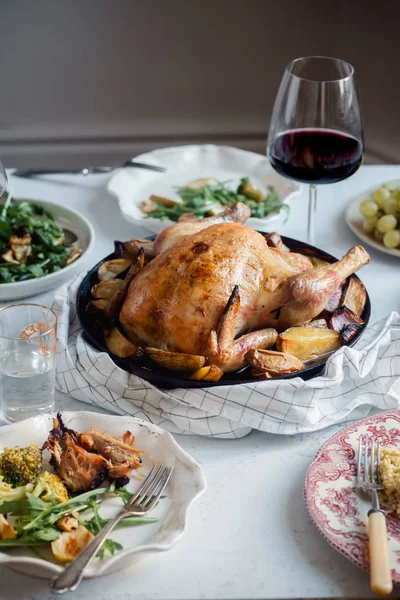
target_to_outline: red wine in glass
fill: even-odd
[[[363,153],[363,125],[354,76],[354,69],[348,62],[335,58],[319,56],[298,58],[287,65],[276,98],[270,123],[267,147],[268,156],[274,169],[284,176],[309,185],[308,234],[308,242],[314,246],[317,185],[338,182],[352,175],[362,163]]]
[[[280,134],[273,142],[269,151],[270,162],[276,171],[289,178],[306,183],[327,184],[340,181],[352,175],[362,163],[363,151],[362,145],[355,137],[335,130],[325,129],[302,128],[288,131]]]

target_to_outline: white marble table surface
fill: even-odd
[[[339,428],[335,426],[313,434],[286,437],[255,432],[239,440],[208,439],[192,436],[176,436],[178,441],[203,467],[208,483],[208,491],[191,509],[186,535],[171,551],[146,559],[138,565],[113,575],[82,583],[78,591],[67,596],[82,600],[158,600],[296,598],[371,598],[368,576],[335,551],[321,538],[310,521],[303,500],[303,481],[306,469],[322,443]],[[50,177],[45,181],[10,178],[15,196],[37,198],[68,204],[90,218],[97,236],[91,263],[112,251],[112,240],[145,235],[145,231],[136,228],[122,219],[115,199],[107,194],[105,176],[78,177]],[[365,166],[346,182],[320,188],[317,223],[317,245],[336,256],[343,254],[358,241],[344,223],[344,207],[355,195],[371,186],[400,177],[400,166]],[[400,260],[371,249],[371,265],[362,269],[362,277],[372,297],[372,322],[395,310],[400,311]],[[6,568],[0,568],[0,600],[46,600],[50,598],[46,581],[17,574]],[[304,188],[302,197],[294,200],[289,221],[276,227],[282,234],[305,240],[307,192]],[[64,410],[96,410],[58,392],[56,405]],[[51,302],[51,294],[40,296],[41,301]],[[399,588],[393,595],[400,595]]]

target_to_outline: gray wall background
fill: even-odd
[[[226,143],[264,153],[269,118],[285,63],[297,56],[312,54],[336,55],[354,63],[364,114],[368,162],[400,162],[400,33],[400,2],[396,0],[366,1],[356,0],[0,0],[1,27],[0,46],[0,153],[7,166],[56,166],[107,163],[157,147],[183,143],[204,142]]]

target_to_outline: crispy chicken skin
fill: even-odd
[[[140,457],[144,452],[133,447],[135,438],[128,430],[124,434],[122,440],[101,432],[93,427],[87,432],[80,434],[79,439],[81,446],[87,450],[97,452],[107,460],[110,464],[108,475],[109,479],[118,479],[128,477],[131,471],[142,466]]]
[[[43,447],[48,449],[51,454],[50,463],[71,492],[83,492],[100,486],[106,478],[114,480],[118,480],[117,485],[126,483],[132,470],[141,468],[143,451],[134,447],[135,436],[127,430],[120,439],[99,431],[93,427],[87,432],[79,433],[65,426],[59,413],[53,421],[53,427]]]
[[[241,223],[224,220],[221,215],[219,222],[211,219],[179,222],[160,233],[155,243],[158,254],[155,259],[139,272],[131,284],[120,313],[120,321],[126,333],[133,343],[178,352],[206,356],[210,364],[215,364],[225,371],[236,370],[244,365],[244,354],[253,349],[271,347],[271,328],[279,331],[310,320],[319,314],[344,279],[369,262],[369,256],[362,247],[353,247],[341,261],[316,271],[308,257],[269,246],[264,236]],[[229,316],[229,328],[226,322],[226,308],[234,293],[235,297]]]
[[[108,475],[109,467],[108,461],[100,455],[88,452],[78,444],[78,434],[74,431],[65,427],[60,414],[58,414],[56,419],[53,419],[53,428],[50,432],[48,438],[43,447],[48,449],[51,455],[50,463],[71,492],[81,492],[96,488],[100,486]]]

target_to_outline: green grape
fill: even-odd
[[[400,201],[400,187],[396,187],[391,193],[391,197],[398,201]]]
[[[373,236],[377,241],[381,242],[383,241],[384,233],[383,233],[377,228],[376,228],[373,234]]]
[[[388,215],[395,215],[397,211],[397,201],[395,198],[391,197],[385,201],[384,206],[384,212]]]
[[[362,215],[368,218],[370,217],[374,217],[378,212],[378,206],[375,202],[367,200],[361,203],[360,208]]]
[[[373,216],[375,217],[365,218],[363,224],[363,229],[366,233],[371,234],[373,233],[377,225],[378,220],[378,216]]]
[[[396,228],[397,224],[397,220],[394,216],[390,214],[386,214],[379,219],[377,224],[377,228],[380,232],[385,233]]]
[[[383,208],[385,202],[390,196],[390,192],[387,188],[383,187],[379,187],[374,193],[374,200],[376,204],[377,204],[379,208]]]
[[[398,230],[390,230],[384,234],[383,241],[385,247],[391,249],[396,248],[399,246],[400,242],[400,231]]]

